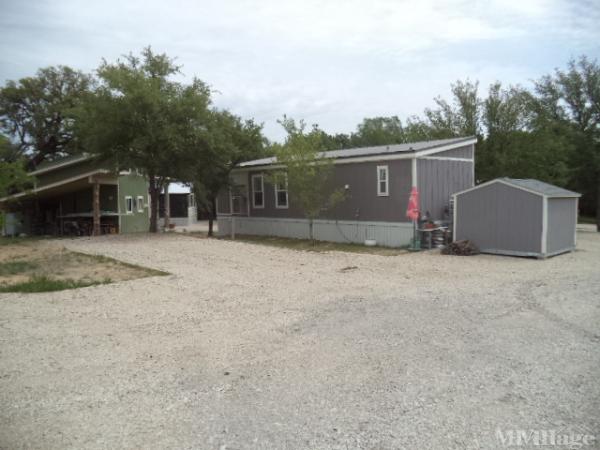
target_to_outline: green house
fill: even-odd
[[[117,172],[104,167],[88,155],[75,155],[41,165],[31,173],[35,181],[32,189],[0,199],[0,209],[5,212],[4,234],[53,235],[81,235],[144,232],[149,230],[149,207],[148,184],[146,178],[135,171],[125,171]]]

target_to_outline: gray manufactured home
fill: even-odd
[[[454,194],[454,240],[468,239],[478,246],[482,252],[487,253],[544,258],[574,250],[576,246],[576,229],[579,194],[538,180],[500,178]]]
[[[339,150],[324,152],[324,156],[334,160],[333,180],[335,188],[343,188],[347,192],[344,201],[322,215],[314,224],[315,239],[327,241],[362,243],[367,239],[374,239],[378,245],[395,247],[408,245],[413,233],[412,225],[405,215],[412,185],[418,187],[420,194],[420,209],[434,220],[447,219],[451,195],[474,185],[474,149],[476,138],[467,137],[393,145]],[[278,166],[275,157],[241,163],[232,173],[232,187],[220,193],[217,203],[218,230],[221,235],[230,235],[233,226],[238,234],[266,235],[297,238],[308,238],[309,227],[301,209],[293,200],[293,192],[289,196],[285,187],[271,185],[266,174]]]

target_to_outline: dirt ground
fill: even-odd
[[[32,240],[18,240],[16,244],[4,244],[0,246],[0,269],[3,263],[16,262],[27,263],[30,267],[16,273],[0,273],[0,286],[14,284],[27,281],[32,276],[43,276],[59,280],[70,280],[90,282],[123,281],[148,276],[149,272],[143,268],[125,265],[111,259],[93,257],[67,250],[63,244],[64,241]]]
[[[436,251],[390,257],[341,253],[310,253],[237,242],[192,238],[181,235],[112,236],[66,242],[68,249],[100,254],[170,272],[170,276],[148,278],[55,293],[35,294],[0,294],[0,447],[10,448],[393,449],[502,448],[498,434],[516,430],[551,430],[600,435],[600,234],[580,232],[577,252],[545,260],[490,256],[462,257],[441,256]]]

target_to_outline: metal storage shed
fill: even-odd
[[[576,230],[579,194],[538,180],[499,178],[454,194],[453,229],[454,240],[468,239],[478,246],[482,252],[487,253],[543,258],[574,250],[576,246]]]

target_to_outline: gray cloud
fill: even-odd
[[[331,132],[351,131],[364,116],[397,114],[401,117],[421,113],[437,94],[447,94],[450,82],[468,77],[480,80],[483,87],[495,80],[525,84],[558,66],[564,66],[569,57],[584,53],[596,58],[600,52],[598,24],[600,9],[596,2],[559,0],[462,0],[409,2],[396,0],[260,1],[122,1],[88,2],[59,0],[51,1],[5,2],[0,23],[3,38],[0,44],[0,80],[14,79],[32,74],[39,67],[55,64],[65,64],[88,71],[94,70],[102,57],[112,60],[127,52],[136,52],[149,43],[157,50],[177,57],[186,79],[196,75],[215,88],[215,104],[264,123],[266,135],[277,140],[283,134],[275,121],[284,114],[318,123]]]

